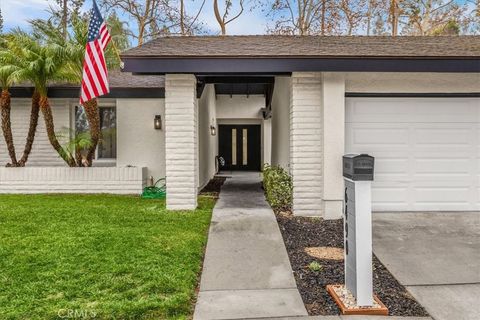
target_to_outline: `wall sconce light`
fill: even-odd
[[[161,130],[162,128],[162,124],[161,115],[155,115],[154,122],[154,128],[157,130]]]
[[[215,136],[216,134],[216,127],[212,125],[210,127],[210,132],[212,136]]]

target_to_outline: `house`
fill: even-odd
[[[197,206],[197,192],[216,173],[216,155],[225,158],[225,170],[259,170],[264,162],[282,166],[292,174],[294,187],[293,212],[299,215],[313,215],[335,218],[342,215],[344,190],[340,157],[346,153],[368,153],[376,157],[376,172],[373,187],[373,209],[379,211],[459,211],[480,210],[480,36],[432,37],[374,37],[266,36],[238,36],[166,37],[153,40],[123,53],[124,69],[118,77],[133,81],[126,86],[113,91],[111,96],[101,100],[101,104],[116,109],[116,149],[115,160],[106,160],[106,165],[146,167],[141,178],[167,176],[168,186],[167,207],[171,209],[191,209]],[[74,119],[73,103],[55,102],[55,115],[64,113],[64,124],[73,127]],[[40,160],[46,156],[46,146],[38,147],[32,155],[31,165],[47,165]],[[162,130],[155,130],[152,125],[156,115],[161,116]]]

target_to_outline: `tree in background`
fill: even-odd
[[[391,34],[393,36],[397,36],[398,34],[399,27],[400,17],[403,12],[402,13],[401,2],[404,0],[390,0],[389,8],[388,13],[388,20],[390,24]]]
[[[351,35],[360,27],[362,23],[368,15],[368,1],[364,0],[340,0],[339,6],[341,11],[342,21],[345,27],[344,27],[346,31],[344,33],[347,35]]]
[[[387,32],[385,25],[385,22],[383,16],[379,11],[375,16],[375,20],[373,30],[373,35],[378,36],[383,36],[388,35]]]
[[[120,52],[125,50],[130,47],[130,43],[128,37],[129,32],[128,28],[128,24],[120,20],[120,19],[116,13],[117,12],[113,12],[107,17],[106,22],[107,26],[113,41]],[[119,59],[114,59],[115,62]]]
[[[176,34],[184,36],[188,36],[197,34],[204,33],[204,24],[198,20],[207,0],[192,0],[188,1],[184,0],[163,0],[162,3],[163,7],[163,11],[170,23],[168,30],[163,30],[169,34]],[[195,3],[201,4],[196,8],[192,5]]]
[[[232,0],[223,0],[223,9],[224,10],[220,9],[218,0],[213,1],[214,12],[216,20],[220,27],[221,31],[221,35],[226,35],[226,27],[227,25],[240,17],[244,11],[244,0],[238,0],[237,2],[240,8],[234,15],[231,11],[233,9],[234,1]]]
[[[65,40],[66,39],[68,31],[72,17],[80,15],[80,10],[86,0],[55,0],[55,4],[50,6],[49,11],[51,15],[49,21],[59,28]]]
[[[0,7],[0,36],[3,32],[3,26],[4,22],[1,9]]]
[[[336,34],[340,32],[339,28],[340,24],[339,21],[341,13],[341,8],[338,0],[274,0],[269,2],[264,3],[263,7],[267,17],[274,22],[273,26],[269,26],[267,32],[274,34],[299,35],[325,35]]]
[[[383,15],[387,12],[388,1],[380,0],[367,0],[367,5],[365,21],[366,33],[367,36],[374,34],[375,35],[385,35],[385,27],[383,19]]]
[[[466,7],[452,0],[405,0],[402,4],[403,10],[405,14],[405,25],[402,29],[402,34],[409,35],[418,35],[422,36],[427,35],[443,35],[460,34],[460,26],[464,19],[464,14],[466,11]]]
[[[131,20],[135,22],[138,31],[134,32],[130,29],[129,36],[137,40],[137,45],[142,45],[146,39],[148,39],[154,36],[160,35],[167,26],[167,20],[162,11],[163,7],[162,0],[146,0],[142,1],[134,0],[104,0],[100,3],[108,12],[117,11],[127,16]]]

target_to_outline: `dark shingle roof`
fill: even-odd
[[[164,76],[158,75],[137,75],[127,72],[122,72],[119,70],[109,70],[109,78],[110,88],[128,88],[133,89],[156,88],[163,88],[165,85],[165,81]],[[54,88],[80,88],[80,84],[64,83],[55,83],[48,86]],[[13,86],[14,87],[32,87],[32,83],[20,83]]]
[[[164,76],[158,75],[138,75],[127,72],[122,72],[118,70],[110,71],[109,74],[110,87],[115,88],[160,88],[165,86],[165,80]]]
[[[155,39],[135,48],[128,50],[121,55],[125,57],[157,57],[161,58],[192,57],[217,57],[221,58],[236,57],[244,58],[263,57],[267,58],[282,57],[286,58],[293,57],[309,57],[316,58],[339,57],[371,57],[375,58],[384,57],[423,57],[427,58],[458,57],[472,58],[480,56],[480,36],[441,36],[437,37],[429,36],[422,37],[402,36],[397,37],[373,36],[291,36],[258,35],[256,36],[205,36],[183,37],[163,37]]]

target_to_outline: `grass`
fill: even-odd
[[[166,211],[164,200],[145,200],[131,196],[95,195],[0,195],[0,319],[57,319],[61,318],[126,319],[190,319],[214,200],[200,196],[198,209],[194,211],[174,212]]]

